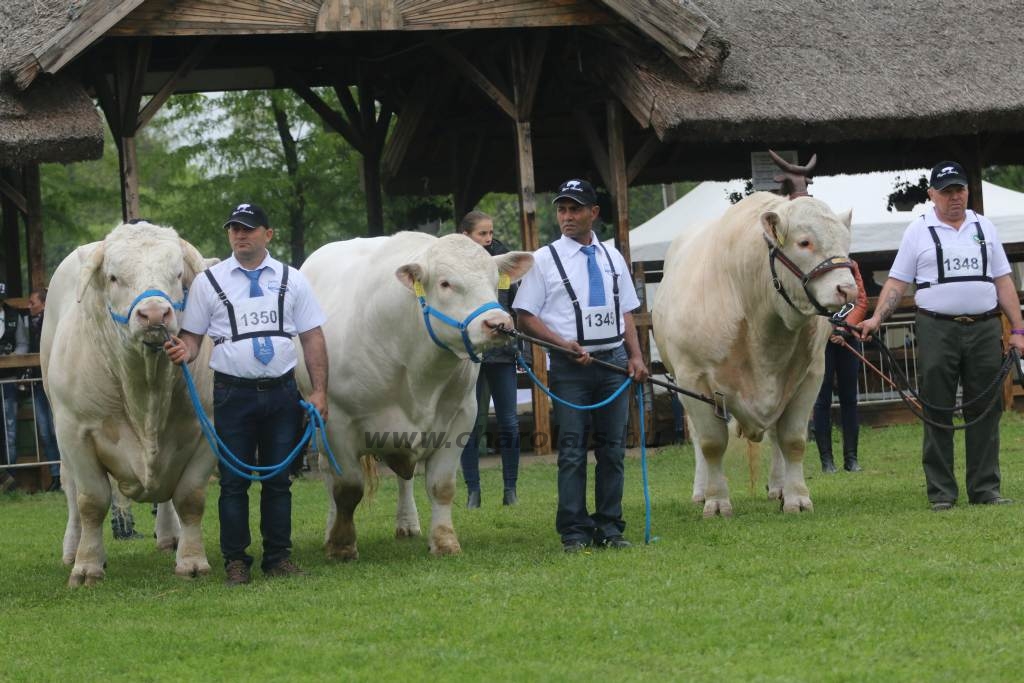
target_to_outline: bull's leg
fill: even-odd
[[[180,521],[174,505],[169,501],[158,503],[155,528],[158,550],[165,552],[172,552],[178,547],[181,530]],[[177,489],[174,494],[177,495]]]
[[[92,453],[83,453],[76,468],[74,487],[76,492],[75,505],[79,514],[81,530],[73,567],[67,584],[72,587],[84,585],[91,586],[103,579],[105,575],[104,567],[106,559],[102,536],[103,523],[111,501],[111,488],[109,480],[106,475],[100,468]]]
[[[343,475],[339,477],[334,474],[328,463],[321,461],[320,468],[325,474],[325,483],[330,501],[325,539],[325,549],[328,559],[344,561],[352,561],[358,559],[358,551],[356,541],[356,532],[354,524],[354,512],[363,496],[363,478],[359,465],[354,462],[343,464]],[[333,446],[335,454],[340,451]]]
[[[396,514],[395,537],[400,538],[416,537],[421,535],[421,529],[419,521],[418,512],[414,497],[413,479],[406,479],[399,477],[398,482],[398,501]]]
[[[703,514],[705,518],[716,516],[731,517],[733,512],[723,466],[723,459],[729,436],[727,424],[715,417],[708,407],[694,401],[686,405],[694,438],[695,456],[694,499],[698,503],[698,494],[702,492],[704,505]]]
[[[180,521],[175,567],[175,574],[182,577],[196,577],[208,574],[211,568],[206,555],[202,537],[202,518],[204,513],[206,488],[211,468],[209,460],[197,454],[189,465],[174,491],[173,506]],[[158,511],[158,539],[159,535],[159,509]]]
[[[452,524],[452,503],[456,488],[456,472],[460,454],[455,448],[440,449],[426,460],[425,470],[427,494],[431,504],[431,522],[429,548],[431,553],[436,556],[460,554],[461,548]]]
[[[768,485],[768,500],[782,500],[785,480],[786,468],[786,463],[781,450],[777,444],[777,438],[774,434],[769,437],[771,448],[771,468]]]
[[[806,417],[798,421],[799,425],[788,425],[785,416],[777,428],[776,459],[784,459],[785,469],[782,491],[782,511],[789,513],[797,513],[803,511],[813,511],[813,505],[805,482],[803,470],[803,459],[806,446]]]
[[[68,509],[68,517],[63,541],[62,560],[65,565],[72,565],[74,562],[82,531],[80,514],[77,503],[77,487],[75,486],[73,473],[72,475],[65,466],[62,484],[67,501]]]

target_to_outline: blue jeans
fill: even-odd
[[[622,517],[622,499],[624,484],[624,448],[630,392],[626,390],[611,404],[593,411],[580,411],[555,402],[555,416],[559,427],[558,446],[558,507],[556,515],[556,528],[563,541],[601,542],[606,538],[623,534],[626,525]],[[549,376],[552,391],[559,397],[579,405],[598,403],[609,396],[622,385],[626,377],[595,366],[582,366],[560,355],[552,355]],[[586,507],[588,436],[593,438],[596,459],[595,476],[595,512],[589,515]],[[626,367],[628,358],[625,349],[621,346],[613,350],[593,353],[594,358]]]
[[[17,384],[13,382],[1,384],[2,390],[0,397],[0,408],[3,414],[3,426],[5,437],[5,442],[3,446],[6,452],[5,463],[10,464],[15,464],[17,459],[16,444],[17,413],[18,405]]]
[[[57,443],[51,409],[41,383],[37,382],[30,385],[32,390],[35,420],[45,460],[54,461],[49,467],[51,477],[60,477],[60,454]]]
[[[845,347],[828,342],[825,351],[825,373],[813,411],[813,422],[816,442],[822,462],[832,461],[833,456],[831,436],[831,409],[833,389],[833,376],[836,383],[839,402],[842,429],[844,462],[857,458],[859,430],[857,403],[857,384],[860,367],[860,359]],[[863,351],[860,342],[850,340],[850,343],[859,352]]]
[[[298,402],[300,397],[293,377],[275,387],[263,390],[233,385],[216,379],[214,385],[214,416],[217,435],[242,462],[266,466],[282,463],[298,442],[302,413]],[[266,570],[291,556],[291,482],[288,471],[261,482],[260,513],[260,527],[263,543],[262,569]],[[220,543],[225,563],[240,559],[250,567],[254,559],[246,552],[251,540],[249,525],[249,480],[234,473],[220,463],[220,495],[219,499]]]
[[[477,398],[480,405],[484,387],[489,386],[495,406],[498,429],[498,445],[501,452],[504,490],[516,490],[520,452],[520,440],[517,410],[517,387],[515,363],[483,362],[481,366],[481,372],[477,384]],[[475,425],[461,454],[461,464],[468,491],[480,491],[480,483],[478,445],[480,433]]]

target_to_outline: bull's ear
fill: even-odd
[[[413,290],[415,283],[419,282],[423,277],[424,270],[419,264],[411,263],[399,267],[395,273],[398,280],[411,290]]]
[[[774,238],[776,245],[781,247],[785,242],[786,235],[781,218],[776,212],[768,211],[761,215],[761,222],[765,233]]]
[[[196,275],[204,270],[208,267],[206,261],[195,247],[185,240],[181,238],[180,242],[183,254],[184,268],[182,283],[184,287],[190,288]]]
[[[104,259],[104,245],[101,241],[95,248],[82,265],[82,269],[80,273],[77,291],[77,302],[81,302],[85,294],[85,291],[98,275],[101,270]]]
[[[494,260],[500,273],[507,275],[512,282],[519,281],[530,269],[534,263],[534,259],[532,254],[528,252],[514,251],[492,257]]]
[[[852,213],[853,211],[851,207],[846,213],[840,215],[839,217],[842,223],[849,229],[851,228],[852,224]]]

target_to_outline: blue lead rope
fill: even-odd
[[[643,384],[636,384],[636,398],[638,406],[641,456],[642,482],[645,507],[645,520],[644,541],[647,545],[659,539],[651,535],[651,508],[648,479],[646,440],[644,418],[644,407]],[[525,362],[521,354],[516,353],[516,362],[542,391],[553,400],[574,409],[586,411],[595,410],[605,406],[616,400],[634,380],[627,377],[623,384],[607,398],[597,403],[590,405],[577,405],[555,395],[550,389],[546,387]]]
[[[295,459],[312,440],[315,448],[317,434],[332,467],[339,476],[343,473],[326,439],[323,419],[313,405],[303,400],[299,401],[300,406],[305,410],[309,418],[306,428],[299,442],[285,460],[276,465],[268,466],[251,465],[240,460],[219,437],[204,411],[192,376],[186,364],[181,364],[190,398],[202,431],[214,453],[226,468],[239,476],[252,481],[264,481],[272,478],[287,470]],[[252,474],[252,472],[262,473],[266,474]]]

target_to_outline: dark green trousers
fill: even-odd
[[[956,402],[957,382],[963,385],[963,402],[969,401],[990,386],[999,370],[1002,362],[1001,322],[998,317],[968,325],[932,318],[918,313],[916,317],[917,354],[921,396],[927,401],[938,406],[953,406]],[[973,421],[988,405],[993,391],[1001,394],[995,405],[977,424],[964,430],[966,443],[966,484],[969,503],[981,503],[1000,496],[999,445],[999,423],[1002,411],[1001,383],[964,411],[965,421]],[[954,432],[926,424],[924,428],[923,449],[923,464],[929,502],[956,502],[959,493],[954,471]],[[930,419],[942,424],[952,424],[952,412],[926,409],[925,413]]]

